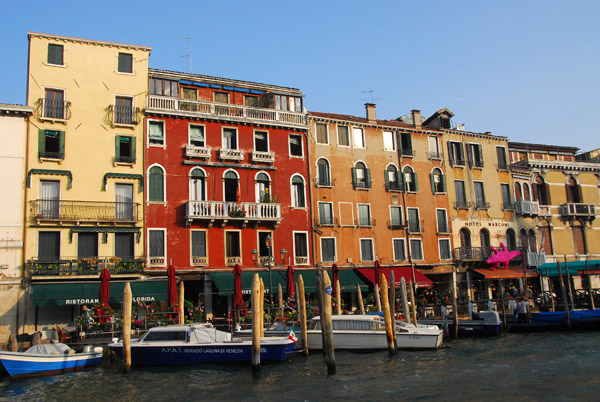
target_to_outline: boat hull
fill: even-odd
[[[335,350],[381,350],[388,349],[387,337],[385,331],[351,331],[333,330],[333,341]],[[400,333],[396,334],[397,344],[398,349],[436,349],[441,346],[443,338],[443,331],[430,334],[414,334]],[[323,349],[321,330],[309,330],[307,333],[308,349]]]
[[[13,378],[18,378],[58,374],[77,371],[89,366],[95,365],[100,363],[102,359],[102,353],[83,353],[60,355],[42,355],[26,354],[18,352],[0,352],[0,359],[6,370]]]

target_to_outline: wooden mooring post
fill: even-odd
[[[376,283],[374,287],[374,296],[377,308],[377,311],[380,312],[382,311],[381,305],[380,292],[379,285]]]
[[[413,283],[411,279],[409,282],[410,295],[411,303],[412,316],[413,320],[413,324],[414,324],[416,328],[418,324],[417,318],[416,307],[416,302],[415,297]]]
[[[390,307],[388,291],[387,281],[384,274],[382,272],[380,281],[381,285],[381,291],[383,307],[383,313],[385,325],[386,332],[386,336],[388,347],[388,351],[390,355],[396,354],[396,349],[394,343],[394,338],[392,322],[392,318],[390,312]]]
[[[566,327],[569,329],[571,328],[570,316],[569,307],[569,303],[568,301],[562,274],[561,263],[557,260],[557,264],[559,276],[559,282],[561,289],[561,293],[562,295],[565,314]]]
[[[335,284],[336,305],[336,312],[337,316],[342,314],[341,304],[342,306],[341,291],[340,284],[339,279],[338,279]]]
[[[253,279],[252,286],[251,305],[252,303],[252,371],[256,372],[260,370],[260,343],[262,323],[261,309],[262,305],[261,300],[265,298],[261,293],[261,287],[258,274],[255,274]]]
[[[184,281],[182,280],[180,281],[179,294],[179,325],[183,325],[185,321],[185,314],[184,293]]]
[[[396,350],[397,346],[396,322],[396,312],[395,305],[396,307],[395,286],[395,276],[393,268],[390,272],[390,289],[389,293],[390,313],[392,321],[392,332],[394,340],[394,347]]]
[[[264,301],[265,297],[264,296],[264,289],[265,291],[264,283],[262,279],[263,278],[259,278],[259,282],[260,296],[261,294],[260,301],[260,307],[259,312],[260,318],[259,333],[261,338],[264,337],[265,316]],[[269,300],[273,300],[270,297]],[[270,308],[269,311],[270,313]]]
[[[278,286],[278,315],[279,317],[283,317],[283,295],[281,283],[279,283]]]
[[[362,296],[361,289],[359,284],[356,284],[357,289],[357,293],[359,306],[359,310],[362,315],[365,315],[365,311],[364,304]]]
[[[452,274],[452,292],[453,314],[454,328],[454,332],[453,337],[458,340],[459,324],[458,317],[457,294],[457,288],[456,267]]]
[[[131,355],[131,327],[132,305],[132,294],[130,284],[128,281],[124,286],[123,301],[123,349],[123,362],[124,372],[128,373],[131,369],[132,362]]]
[[[328,275],[325,270],[321,270],[318,272],[319,278],[319,286],[321,306],[320,309],[321,323],[321,327],[323,338],[323,350],[326,362],[328,374],[332,375],[336,373],[336,368],[334,348],[334,343],[332,329],[332,320],[331,316],[332,312],[331,297],[331,283]],[[329,288],[329,292],[327,292],[327,288]]]
[[[300,324],[301,333],[300,342],[301,349],[304,356],[308,356],[309,353],[307,339],[307,324],[306,303],[305,296],[304,283],[301,273],[298,277],[297,287],[298,307],[298,312]]]
[[[407,295],[406,282],[404,277],[401,277],[401,297],[402,301],[404,318],[405,322],[410,323],[410,316],[407,299]]]

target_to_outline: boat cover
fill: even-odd
[[[23,353],[28,354],[53,355],[61,355],[74,353],[74,351],[68,346],[64,344],[60,343],[51,343],[47,344],[41,344],[35,345],[31,347]]]
[[[198,344],[231,341],[231,334],[227,332],[221,331],[214,328],[202,326],[197,326],[199,327],[195,327],[190,336],[190,342],[193,343],[200,343]]]

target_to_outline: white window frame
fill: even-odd
[[[151,264],[152,267],[159,266],[167,266],[168,262],[167,259],[168,253],[167,244],[168,246],[167,237],[167,228],[159,228],[153,227],[147,229],[147,237],[148,241],[147,243],[147,247],[148,263],[152,257],[153,258],[150,254],[150,250],[151,246],[150,241],[150,232],[155,231],[163,231],[163,245],[164,255],[162,256],[164,260],[163,264]]]
[[[192,146],[190,134],[191,128],[193,126],[203,127],[204,137],[204,145],[200,145],[200,148],[201,147],[206,147],[207,137],[206,125],[204,124],[189,123],[188,126],[188,143],[191,147]],[[195,146],[199,146],[199,145],[192,145]]]
[[[222,149],[233,150],[240,150],[239,137],[239,131],[237,127],[223,126],[221,130],[221,132],[222,146],[221,144]],[[235,134],[235,142],[236,146],[237,147],[233,148],[226,147],[225,140],[225,135],[224,137],[225,130],[234,130]]]
[[[304,145],[303,136],[302,134],[294,133],[289,133],[288,136],[288,154],[290,158],[304,158]],[[291,152],[291,138],[292,136],[296,136],[300,138],[300,145],[301,155],[293,155]]]
[[[117,67],[115,71],[118,74],[131,75],[135,75],[136,71],[134,67],[136,62],[136,58],[135,58],[133,53],[123,52],[119,51],[117,55]],[[127,54],[131,55],[131,72],[129,72],[119,71],[119,55],[120,53]]]
[[[261,170],[256,173],[254,177],[255,191],[255,202],[257,203],[261,203],[261,197],[259,183],[257,179],[258,179],[259,174],[263,173],[264,174],[268,177],[269,181],[269,195],[271,200],[273,200],[272,187],[272,179],[268,172],[264,171]]]
[[[431,135],[429,136],[428,137],[428,150],[430,157],[430,159],[441,159],[441,153],[439,140],[438,136]],[[432,150],[432,145],[436,145],[434,146],[438,149]]]
[[[448,213],[447,209],[443,208],[436,208],[436,230],[438,234],[445,234],[449,233],[450,229],[448,219]],[[439,231],[440,227],[438,217],[438,212],[437,214],[438,209],[440,211],[444,211],[445,217],[446,219],[445,224],[447,231],[443,232],[441,232]]]
[[[225,263],[224,265],[229,266],[236,265],[234,264],[227,264],[227,258],[239,258],[240,266],[243,261],[243,238],[241,230],[231,229],[225,229],[223,232],[223,256]],[[227,233],[234,232],[238,233],[239,243],[239,256],[229,257],[227,255]]]
[[[483,148],[481,144],[477,143],[472,143],[470,142],[466,144],[466,157],[469,158],[469,153],[472,160],[467,161],[471,169],[482,169],[482,166],[475,166],[476,162],[483,164],[484,159],[483,152]],[[480,159],[475,159],[475,149],[479,153]]]
[[[189,200],[192,200],[193,198],[192,196],[194,191],[194,187],[193,183],[192,172],[197,169],[201,170],[204,174],[203,192],[205,196],[205,200],[198,200],[201,201],[207,201],[207,187],[208,175],[204,168],[197,166],[195,166],[190,169],[188,174],[189,190]]]
[[[384,151],[396,151],[396,133],[393,131],[387,130],[383,130],[383,145]],[[391,147],[386,143],[390,141],[391,141]],[[390,137],[389,139],[387,138]]]
[[[392,238],[392,250],[394,261],[406,261],[407,259],[406,239],[402,238]],[[400,241],[402,244],[403,251],[404,255],[404,259],[398,259],[396,253],[395,249],[394,244],[396,241]]]
[[[150,204],[166,204],[167,184],[167,175],[166,170],[161,164],[155,163],[147,167],[146,174],[147,192],[146,197],[146,201]],[[163,172],[163,188],[162,201],[152,201],[149,199],[150,195],[150,169],[156,166],[161,168]]]
[[[350,147],[352,146],[351,137],[351,128],[349,125],[343,124],[336,124],[336,138],[337,146],[340,147]],[[347,140],[348,144],[346,145],[340,144],[339,140],[340,136],[339,127],[341,126],[346,127],[347,131]]]
[[[409,241],[409,246],[411,249],[411,256],[412,260],[416,260],[421,261],[425,259],[424,253],[423,250],[423,243],[422,239],[418,238],[410,238]],[[420,251],[421,258],[416,258],[414,252],[412,248],[411,242],[413,242],[413,241],[419,243]]]
[[[372,238],[359,238],[359,246],[360,256],[361,262],[371,262],[376,260],[375,255],[374,243],[374,239]],[[363,254],[362,247],[363,241],[367,241],[370,242],[372,258],[368,260],[364,259]]]
[[[306,209],[309,207],[308,206],[306,198],[307,194],[306,193],[306,180],[301,174],[295,173],[290,178],[290,183],[289,181],[290,186],[291,198],[291,207],[297,209]],[[295,193],[295,185],[293,182],[293,178],[297,176],[302,179],[303,183],[303,202],[304,206],[298,206],[297,203],[298,200]]]
[[[253,148],[256,152],[256,133],[259,132],[264,133],[266,134],[267,150],[268,151],[257,151],[260,152],[270,152],[270,137],[269,132],[268,130],[260,129],[256,129],[254,130],[253,131]]]
[[[389,207],[390,225],[394,226],[398,226],[403,225],[404,221],[403,211],[403,207],[400,205],[390,205]],[[394,224],[393,220],[392,209],[398,209],[400,212],[400,222],[398,225]]]
[[[373,226],[373,218],[370,203],[357,203],[357,213],[359,226]],[[360,214],[361,209],[360,206],[365,206],[367,207],[369,216],[368,217],[368,224],[364,225],[362,225],[361,212]]]
[[[449,238],[444,238],[442,239],[438,239],[438,245],[439,259],[443,261],[444,260],[452,260],[452,251],[451,247],[450,240]],[[442,258],[441,251],[442,249],[441,244],[443,243],[447,243],[448,247],[449,254],[449,258]]]
[[[352,147],[362,149],[366,148],[366,143],[365,138],[364,129],[360,127],[352,127]],[[357,145],[356,136],[356,132],[360,132],[360,137],[362,144],[361,146]]]
[[[332,226],[334,225],[334,213],[333,202],[324,201],[324,202],[319,201],[317,204],[317,208],[318,218],[319,225]],[[320,206],[321,204],[325,204],[329,205],[329,209],[331,217],[331,223],[327,223],[323,224],[322,222],[321,215],[321,210]]]
[[[329,129],[328,124],[324,123],[315,123],[315,144],[320,145],[329,145],[330,142],[329,137]],[[319,142],[318,129],[319,126],[324,126],[325,128],[325,142]]]
[[[240,193],[240,198],[241,196],[241,186],[240,175],[235,169],[229,168],[224,171],[221,177],[222,185],[222,199],[225,200],[226,193],[225,184],[226,174],[231,171],[232,172],[236,175],[238,184],[238,189]],[[231,201],[223,201],[226,202],[233,202]]]
[[[147,124],[146,143],[147,147],[159,147],[167,149],[166,148],[166,125],[164,120],[156,119],[147,119]],[[150,125],[153,123],[160,123],[162,126],[162,144],[151,143],[150,140]]]
[[[322,236],[320,239],[319,245],[320,253],[320,258],[321,262],[337,262],[338,255],[337,254],[337,241],[336,237],[330,237]],[[323,249],[322,244],[323,246],[323,240],[330,240],[333,239],[334,245],[334,256],[333,260],[324,261],[323,257]]]
[[[202,264],[194,263],[193,260],[194,256],[192,255],[193,245],[193,232],[204,232],[205,234],[205,248],[206,252],[204,257],[196,257],[199,258],[204,258],[206,259],[206,263],[208,263],[209,257],[209,253],[208,238],[209,240],[208,234],[208,230],[204,229],[191,229],[190,232],[190,249],[189,247],[190,253],[190,265],[195,266],[202,266],[207,264]]]
[[[306,231],[292,231],[293,254],[293,264],[289,264],[292,265],[309,265],[310,263],[310,250],[308,232]],[[306,256],[300,256],[296,255],[296,234],[303,234],[306,240]],[[306,258],[307,262],[306,263],[298,264],[297,261],[297,257]]]
[[[65,60],[66,53],[64,44],[56,43],[48,43],[46,47],[46,56],[44,61],[44,65],[49,66],[66,68],[67,64]],[[48,60],[47,54],[49,46],[50,45],[61,46],[62,48],[62,58],[63,64],[57,64],[49,63]]]
[[[422,233],[423,229],[421,220],[420,211],[418,207],[406,207],[406,218],[407,229],[410,231],[410,215],[409,211],[414,210],[418,211],[417,212],[419,231],[417,232],[411,232],[412,233]]]
[[[417,185],[415,182],[415,169],[410,165],[405,165],[402,169],[401,174],[402,172],[403,177],[404,189],[406,193],[417,193]],[[405,169],[410,169],[410,173],[406,172],[405,173]],[[407,175],[409,175],[410,179],[410,180],[407,179]],[[413,187],[410,190],[409,187]]]

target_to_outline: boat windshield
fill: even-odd
[[[332,320],[332,330],[368,331],[377,330],[385,330],[385,324],[377,321],[351,320]],[[321,325],[320,320],[311,320],[309,329],[317,330],[321,330]]]
[[[187,342],[188,337],[187,335],[187,331],[149,331],[143,339],[142,342],[155,342],[174,341],[178,341]]]

